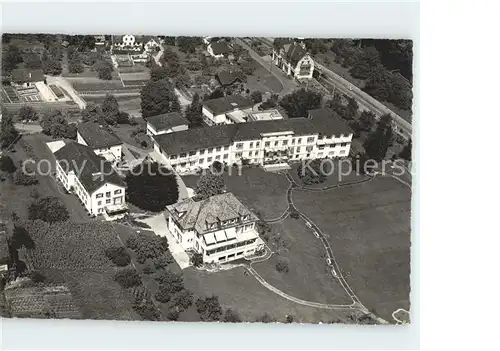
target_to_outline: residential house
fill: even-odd
[[[109,126],[99,124],[99,123],[90,121],[92,122],[79,123],[77,127],[77,141],[79,144],[86,145],[93,149],[96,155],[100,155],[106,158],[110,162],[119,162],[122,158],[122,149],[123,143],[110,128]]]
[[[307,79],[313,79],[314,61],[305,48],[305,44],[294,42],[286,43],[278,48],[273,48],[272,58],[272,62],[288,75],[298,80]]]
[[[159,38],[155,36],[135,35],[128,34],[121,36],[112,36],[112,53],[117,54],[129,54],[133,62],[137,63],[141,62],[142,63],[146,62],[149,57],[149,53],[156,49],[161,47],[161,43]]]
[[[107,161],[104,157],[97,155],[91,147],[77,143],[71,142],[54,152],[56,163],[56,176],[66,190],[76,195],[89,214],[93,216],[102,215],[108,220],[111,220],[123,217],[128,210],[125,200],[126,188],[126,184],[113,169],[111,163]]]
[[[264,242],[259,236],[256,224],[259,219],[244,205],[231,192],[213,196],[205,200],[195,201],[189,198],[167,207],[165,214],[169,231],[174,235],[185,250],[191,250],[201,254],[205,263],[222,263],[253,255],[264,247]]]
[[[45,84],[45,76],[42,69],[26,69],[22,68],[20,69],[16,69],[12,70],[11,75],[11,83],[16,87],[21,88],[25,88],[34,87],[38,84]]]
[[[246,81],[246,77],[240,72],[223,71],[217,74],[216,73],[216,78],[221,87],[228,87],[235,84],[240,83],[240,84],[245,82]]]
[[[158,155],[156,160],[180,173],[192,173],[209,167],[215,160],[228,165],[248,163],[259,165],[268,170],[289,168],[289,163],[309,159],[345,157],[349,155],[353,133],[350,127],[333,111],[327,109],[323,111],[312,110],[307,118],[278,119],[274,120],[252,121],[246,123],[224,124],[153,136],[154,149]]]
[[[189,121],[183,117],[181,113],[177,112],[172,112],[164,114],[158,115],[146,118],[147,125],[146,134],[151,137],[151,136],[156,135],[181,131],[188,129]]]
[[[207,46],[207,51],[210,55],[211,56],[218,59],[220,58],[227,57],[231,52],[231,50],[228,44],[223,40],[224,41],[212,42]]]
[[[246,117],[252,110],[254,103],[252,100],[235,94],[219,98],[204,101],[202,110],[204,122],[210,126],[215,125],[224,124],[241,123],[246,122]]]

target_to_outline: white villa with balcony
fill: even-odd
[[[88,146],[93,149],[96,155],[102,156],[111,163],[115,163],[121,161],[122,157],[122,151],[123,143],[109,127],[95,122],[87,122],[78,124],[77,129],[77,143]]]
[[[305,48],[304,43],[298,43],[294,41],[290,41],[279,47],[273,49],[272,58],[272,62],[288,75],[298,80],[309,79],[313,79],[314,61]]]
[[[228,165],[239,164],[255,164],[263,166],[266,170],[273,170],[289,168],[289,163],[307,159],[347,157],[349,154],[353,133],[351,129],[335,112],[324,108],[309,111],[308,118],[298,118],[249,122],[192,129],[179,132],[153,136],[154,147],[157,161],[183,174],[193,173],[208,168],[215,160]]]
[[[54,147],[49,146],[54,153],[56,161],[56,176],[66,191],[75,194],[90,215],[93,216],[103,215],[106,220],[111,220],[123,217],[128,210],[125,200],[126,188],[126,184],[116,173],[113,169],[111,164],[103,157],[96,154],[93,149],[85,145],[73,142],[65,144],[63,142]]]
[[[253,255],[264,247],[264,242],[259,236],[256,226],[258,218],[231,193],[226,193],[219,195],[213,196],[205,200],[195,201],[191,198],[166,207],[166,214],[168,229],[186,251],[194,251],[203,255],[203,263],[222,263]]]

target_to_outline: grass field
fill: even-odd
[[[112,127],[113,130],[120,139],[125,143],[130,144],[139,148],[144,149],[139,143],[143,140],[147,142],[149,147],[151,144],[151,140],[144,131],[145,129],[145,121],[141,119],[136,119],[139,124],[134,126],[130,125],[119,125],[115,127]],[[138,129],[144,130],[138,134],[134,137],[131,136],[131,133]]]
[[[266,172],[263,169],[257,168],[243,168],[240,176],[236,168],[232,168],[232,173],[230,176],[227,171],[224,175],[227,192],[231,192],[235,195],[247,206],[254,211],[258,211],[266,219],[270,219],[275,218],[282,214],[287,208],[286,193],[289,183],[285,176],[274,173]],[[200,176],[196,175],[181,176],[187,187],[196,188],[196,184]]]
[[[133,117],[142,117],[141,108],[141,101],[140,97],[136,94],[132,96],[127,96],[115,95],[115,97],[118,102],[120,111],[127,112]],[[89,102],[93,102],[97,104],[102,104],[106,96],[98,95],[100,96],[85,96],[85,101]],[[138,119],[138,121],[142,121],[142,119]]]
[[[312,231],[302,221],[288,217],[283,222],[271,225],[273,232],[281,237],[285,246],[285,250],[280,250],[280,254],[274,254],[269,260],[252,265],[266,281],[281,290],[295,297],[309,301],[334,304],[352,304],[351,300],[338,281],[333,279],[326,262],[325,251],[319,239],[315,237]],[[281,260],[288,262],[289,272],[285,273],[278,272],[275,268],[275,264]],[[276,250],[271,246],[274,252]]]
[[[264,93],[264,92],[279,93],[283,88],[282,84],[280,83],[278,79],[258,63],[254,60],[253,62],[256,68],[252,75],[247,76],[247,88],[251,90],[251,91],[258,90]]]
[[[198,296],[208,296],[215,295],[219,297],[219,301],[224,309],[230,308],[238,312],[242,320],[252,322],[266,313],[276,320],[283,322],[287,315],[293,315],[295,322],[312,323],[335,321],[345,321],[349,311],[328,310],[310,307],[297,304],[279,296],[263,287],[253,276],[243,274],[244,268],[240,267],[229,270],[212,273],[202,271],[198,271],[190,268],[183,270],[184,281],[187,288],[188,288]]]
[[[367,308],[374,309],[375,313],[388,320],[392,320],[391,313],[399,308],[409,309],[410,239],[411,194],[409,189],[393,178],[376,178],[370,182],[321,193],[314,193],[297,190],[292,195],[297,208],[317,224],[328,236],[333,252],[351,287]]]

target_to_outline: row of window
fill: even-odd
[[[301,144],[302,142],[302,138],[296,138],[298,139],[292,138],[291,141],[291,145],[295,145],[295,141],[297,140],[297,144]],[[308,137],[306,141],[307,144],[313,143],[315,139],[314,137]],[[287,146],[288,144],[288,140],[282,140],[281,143],[282,146]],[[265,143],[265,147],[267,147],[271,146],[271,142],[270,141],[266,141]],[[273,145],[275,146],[279,146],[280,145],[280,141],[274,141]]]
[[[209,256],[212,254],[219,252],[225,251],[239,247],[251,244],[255,242],[257,240],[255,239],[250,239],[252,240],[241,241],[243,242],[236,243],[218,248],[206,251],[206,255]]]
[[[334,144],[330,144],[326,145],[327,144],[319,145],[318,148],[319,150],[323,150],[326,146],[330,146],[328,147],[333,148],[337,146],[343,147],[347,146],[347,143],[342,143],[338,144],[332,143]]]
[[[225,146],[223,147],[219,147],[204,149],[199,151],[200,156],[201,155],[208,154],[215,152],[221,152],[222,150],[227,151],[229,150],[229,146]],[[180,158],[184,158],[188,155],[191,156],[195,156],[197,153],[197,151],[192,151],[188,153],[181,153],[179,157]],[[170,160],[175,160],[179,156],[175,155],[170,156]]]
[[[114,195],[120,194],[122,193],[122,189],[118,189],[114,191]],[[101,198],[105,195],[102,193],[98,193],[96,196],[96,198]],[[110,192],[106,192],[106,197],[111,197],[111,192],[109,191]]]
[[[114,198],[114,204],[120,204],[122,202],[121,197],[118,197]],[[111,204],[111,199],[106,199],[105,202],[106,205]],[[98,207],[102,206],[102,201],[98,201],[97,204]]]

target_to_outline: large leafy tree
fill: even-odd
[[[196,49],[196,47],[202,44],[202,41],[200,37],[188,36],[180,36],[176,38],[176,39],[179,50],[186,53],[195,53]]]
[[[187,120],[188,120],[190,124],[189,125],[190,128],[195,128],[203,126],[204,124],[202,116],[202,104],[200,103],[199,94],[195,93],[192,100],[191,104],[186,108],[185,112],[185,116]]]
[[[361,112],[358,122],[359,120],[359,125],[361,130],[366,131],[371,131],[375,123],[375,119],[376,117],[374,113],[370,111],[366,110],[365,110]]]
[[[25,105],[20,108],[18,113],[19,119],[23,121],[26,120],[30,121],[34,121],[38,119],[38,114],[34,108],[28,105]]]
[[[150,78],[152,81],[156,81],[164,79],[168,79],[168,70],[164,67],[157,65],[155,65],[151,68],[150,73]]]
[[[2,118],[0,126],[0,147],[7,147],[13,143],[19,135],[19,132],[15,128],[12,116],[6,109],[3,109],[2,114]]]
[[[363,53],[359,56],[357,60],[354,64],[350,71],[351,75],[356,78],[363,79],[369,78],[376,68],[381,65],[380,57],[379,53],[375,47],[371,46],[364,49]]]
[[[293,92],[283,97],[280,102],[280,106],[286,110],[288,117],[292,118],[297,117],[303,117],[307,116],[307,111],[321,107],[322,93],[307,90],[303,88]]]
[[[69,216],[69,213],[66,207],[59,198],[52,196],[41,198],[34,201],[28,208],[29,219],[32,220],[40,219],[40,220],[51,223],[68,220]]]
[[[200,298],[198,299],[195,304],[196,309],[199,314],[202,321],[218,321],[222,314],[222,310],[217,296],[210,296],[212,297]]]
[[[350,97],[348,99],[348,103],[346,113],[346,117],[351,120],[355,118],[357,115],[359,106],[357,102],[354,98]]]
[[[374,160],[378,162],[385,158],[388,149],[392,141],[392,119],[390,115],[382,115],[378,123],[377,128],[370,134],[366,140],[363,145],[365,149],[367,157]]]
[[[9,72],[16,68],[18,64],[19,64],[24,61],[23,60],[19,50],[17,46],[10,44],[9,45],[5,45],[4,48],[2,58],[3,58],[2,63],[2,67],[5,72]]]
[[[204,200],[215,195],[224,193],[225,189],[225,184],[224,179],[222,174],[216,174],[209,169],[206,173],[201,176],[197,184],[195,200]]]
[[[179,111],[180,104],[172,86],[167,80],[160,80],[156,81],[149,81],[147,85],[141,90],[141,109],[143,117],[148,117],[175,111]]]
[[[127,198],[129,202],[144,210],[156,212],[164,210],[166,206],[177,202],[179,194],[177,181],[175,175],[167,169],[163,168],[157,163],[144,163],[136,166],[129,173],[126,178],[127,187]]]
[[[408,161],[411,161],[412,157],[412,140],[410,139],[406,145],[403,148],[399,155],[399,157]]]
[[[13,173],[16,171],[16,167],[11,157],[7,155],[1,155],[0,158],[0,171],[6,172],[9,173]]]

